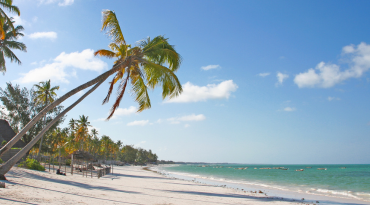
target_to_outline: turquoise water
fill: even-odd
[[[169,167],[162,167],[165,171],[195,178],[202,178],[220,181],[262,186],[268,188],[295,191],[345,198],[360,199],[358,200],[370,201],[370,165],[269,165],[215,164],[211,165],[177,165]],[[288,168],[288,170],[274,169],[273,168],[281,167]],[[318,168],[325,168],[328,170],[318,170]],[[295,171],[298,169],[304,169],[304,171]],[[272,168],[270,169],[259,169],[261,168]],[[247,169],[237,169],[247,167]]]

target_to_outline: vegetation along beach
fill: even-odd
[[[0,0],[0,204],[135,204],[168,205],[208,204],[289,205],[370,205],[370,112],[369,105],[370,77],[370,30],[368,23],[370,1],[227,1],[221,0],[187,1],[43,0]]]

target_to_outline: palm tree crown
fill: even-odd
[[[118,21],[114,12],[106,9],[103,13],[103,23],[102,30],[107,30],[107,34],[111,37],[113,42],[109,45],[110,50],[101,49],[95,52],[95,56],[99,55],[109,58],[117,58],[115,66],[120,64],[121,68],[116,74],[112,81],[106,98],[104,99],[103,104],[108,102],[114,86],[120,79],[120,84],[118,88],[118,95],[116,100],[111,109],[110,114],[107,119],[109,119],[113,116],[114,112],[119,106],[121,100],[124,94],[127,85],[131,80],[132,91],[135,101],[139,103],[138,113],[151,107],[151,105],[148,93],[148,89],[153,89],[161,84],[162,88],[162,96],[164,100],[167,97],[172,98],[178,96],[182,91],[182,87],[177,77],[174,73],[179,67],[181,63],[181,57],[176,51],[173,45],[168,44],[168,39],[163,36],[158,36],[152,39],[148,37],[147,39],[141,41],[137,46],[133,47],[127,44],[124,38]]]
[[[3,28],[3,25],[7,22],[11,28],[15,36],[15,32],[16,33],[13,23],[9,17],[7,15],[2,8],[4,8],[8,10],[9,12],[17,14],[19,16],[20,16],[20,12],[18,7],[13,5],[13,0],[0,0],[0,39],[5,39],[6,35],[5,36],[6,32]]]
[[[35,86],[37,90],[35,92],[36,95],[35,100],[36,104],[42,104],[46,105],[49,103],[55,102],[54,101],[57,95],[55,92],[55,91],[59,89],[59,86],[57,86],[51,87],[51,85],[50,80],[47,81],[38,83],[40,84],[38,84],[33,85]]]
[[[21,64],[21,62],[11,49],[14,49],[26,52],[27,48],[25,44],[20,42],[15,41],[17,38],[24,35],[24,34],[20,32],[24,30],[23,26],[17,25],[12,32],[10,23],[12,23],[12,18],[9,18],[11,19],[1,26],[2,29],[5,34],[4,38],[0,40],[0,72],[6,73],[5,57],[9,58],[11,62],[15,62],[19,64]]]

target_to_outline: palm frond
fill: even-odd
[[[27,52],[27,48],[25,44],[20,42],[14,41],[5,41],[4,44],[4,46],[8,47],[12,49],[16,49],[22,51]]]
[[[131,78],[132,80],[132,93],[135,97],[135,101],[138,102],[139,106],[138,111],[136,112],[141,112],[146,109],[149,109],[151,106],[150,99],[148,93],[148,89],[143,79],[140,75],[138,75],[136,76]]]
[[[178,96],[182,91],[182,87],[180,82],[175,74],[168,68],[164,66],[148,61],[143,60],[143,62],[145,74],[147,78],[148,86],[154,89],[158,84],[162,84],[162,98],[164,99],[167,97],[172,98]]]
[[[4,72],[6,72],[6,68],[5,63],[4,55],[3,51],[0,51],[0,72],[6,73]]]
[[[123,96],[129,80],[130,76],[130,72],[127,72],[127,77],[121,81],[121,83],[118,89],[118,91],[119,95],[118,95],[116,100],[114,104],[111,109],[110,113],[107,119],[108,120],[112,117],[116,109],[118,108]]]
[[[94,56],[103,56],[109,58],[111,58],[116,57],[116,53],[113,52],[108,50],[102,49],[99,50],[94,53]]]
[[[179,68],[182,61],[182,58],[179,53],[177,53],[173,45],[168,44],[168,38],[164,38],[164,36],[157,36],[152,40],[148,39],[147,41],[142,43],[141,45],[144,54],[147,59],[158,64],[162,65],[166,63],[170,66],[169,67],[172,71],[176,71]]]
[[[116,16],[114,12],[109,10],[105,10],[102,12],[103,16],[103,24],[101,30],[108,30],[107,33],[107,35],[111,37],[113,41],[117,44],[126,44],[125,40],[122,33],[119,23]]]
[[[11,62],[13,62],[13,61],[19,64],[21,64],[21,62],[18,58],[9,48],[5,47],[2,48],[6,57],[10,58]]]
[[[8,10],[9,12],[14,13],[15,13],[19,16],[20,16],[20,12],[18,7],[11,4],[14,2],[11,0],[3,0],[1,1],[0,2],[0,6]]]

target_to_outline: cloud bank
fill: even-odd
[[[40,39],[44,38],[53,40],[57,38],[57,33],[55,32],[37,32],[33,33],[27,36],[30,38],[33,39]]]
[[[166,101],[166,103],[184,103],[193,102],[206,101],[210,99],[227,99],[230,97],[231,93],[236,91],[238,87],[233,81],[234,80],[228,80],[222,82],[218,84],[209,84],[206,86],[201,86],[193,85],[192,83],[188,82],[183,85],[183,91],[181,95],[176,98],[171,99]]]
[[[339,65],[321,62],[314,68],[316,69],[310,68],[307,72],[300,73],[295,76],[294,81],[299,88],[312,88],[316,87],[325,88],[329,88],[334,86],[348,79],[353,78],[357,78],[361,77],[364,73],[368,71],[370,67],[370,45],[362,42],[358,46],[350,45],[343,47],[342,51],[342,55],[348,62],[348,69],[341,71],[340,67]]]
[[[206,117],[202,114],[197,115],[193,114],[189,115],[181,117],[168,118],[167,121],[168,121],[172,124],[178,124],[182,121],[188,121],[186,122],[193,121],[202,121],[206,119]]]
[[[73,4],[74,2],[74,0],[38,0],[39,2],[39,4],[47,4],[58,3],[58,6],[68,6]]]
[[[207,70],[205,71],[213,69],[222,68],[218,65],[209,65],[205,66],[202,66],[201,69],[203,70]]]
[[[148,124],[149,122],[149,120],[142,120],[138,121],[135,121],[127,123],[127,126],[144,126]]]
[[[68,67],[76,68],[84,70],[89,70],[93,71],[100,72],[107,68],[107,64],[103,61],[97,58],[95,58],[93,54],[95,52],[91,49],[86,49],[81,52],[73,52],[68,54],[63,52],[53,60],[54,62],[35,69],[31,70],[27,73],[21,73],[22,77],[14,81],[17,83],[36,83],[47,80],[51,79],[54,83],[69,83],[68,77],[76,76],[76,72],[68,72],[68,73],[64,70]]]

